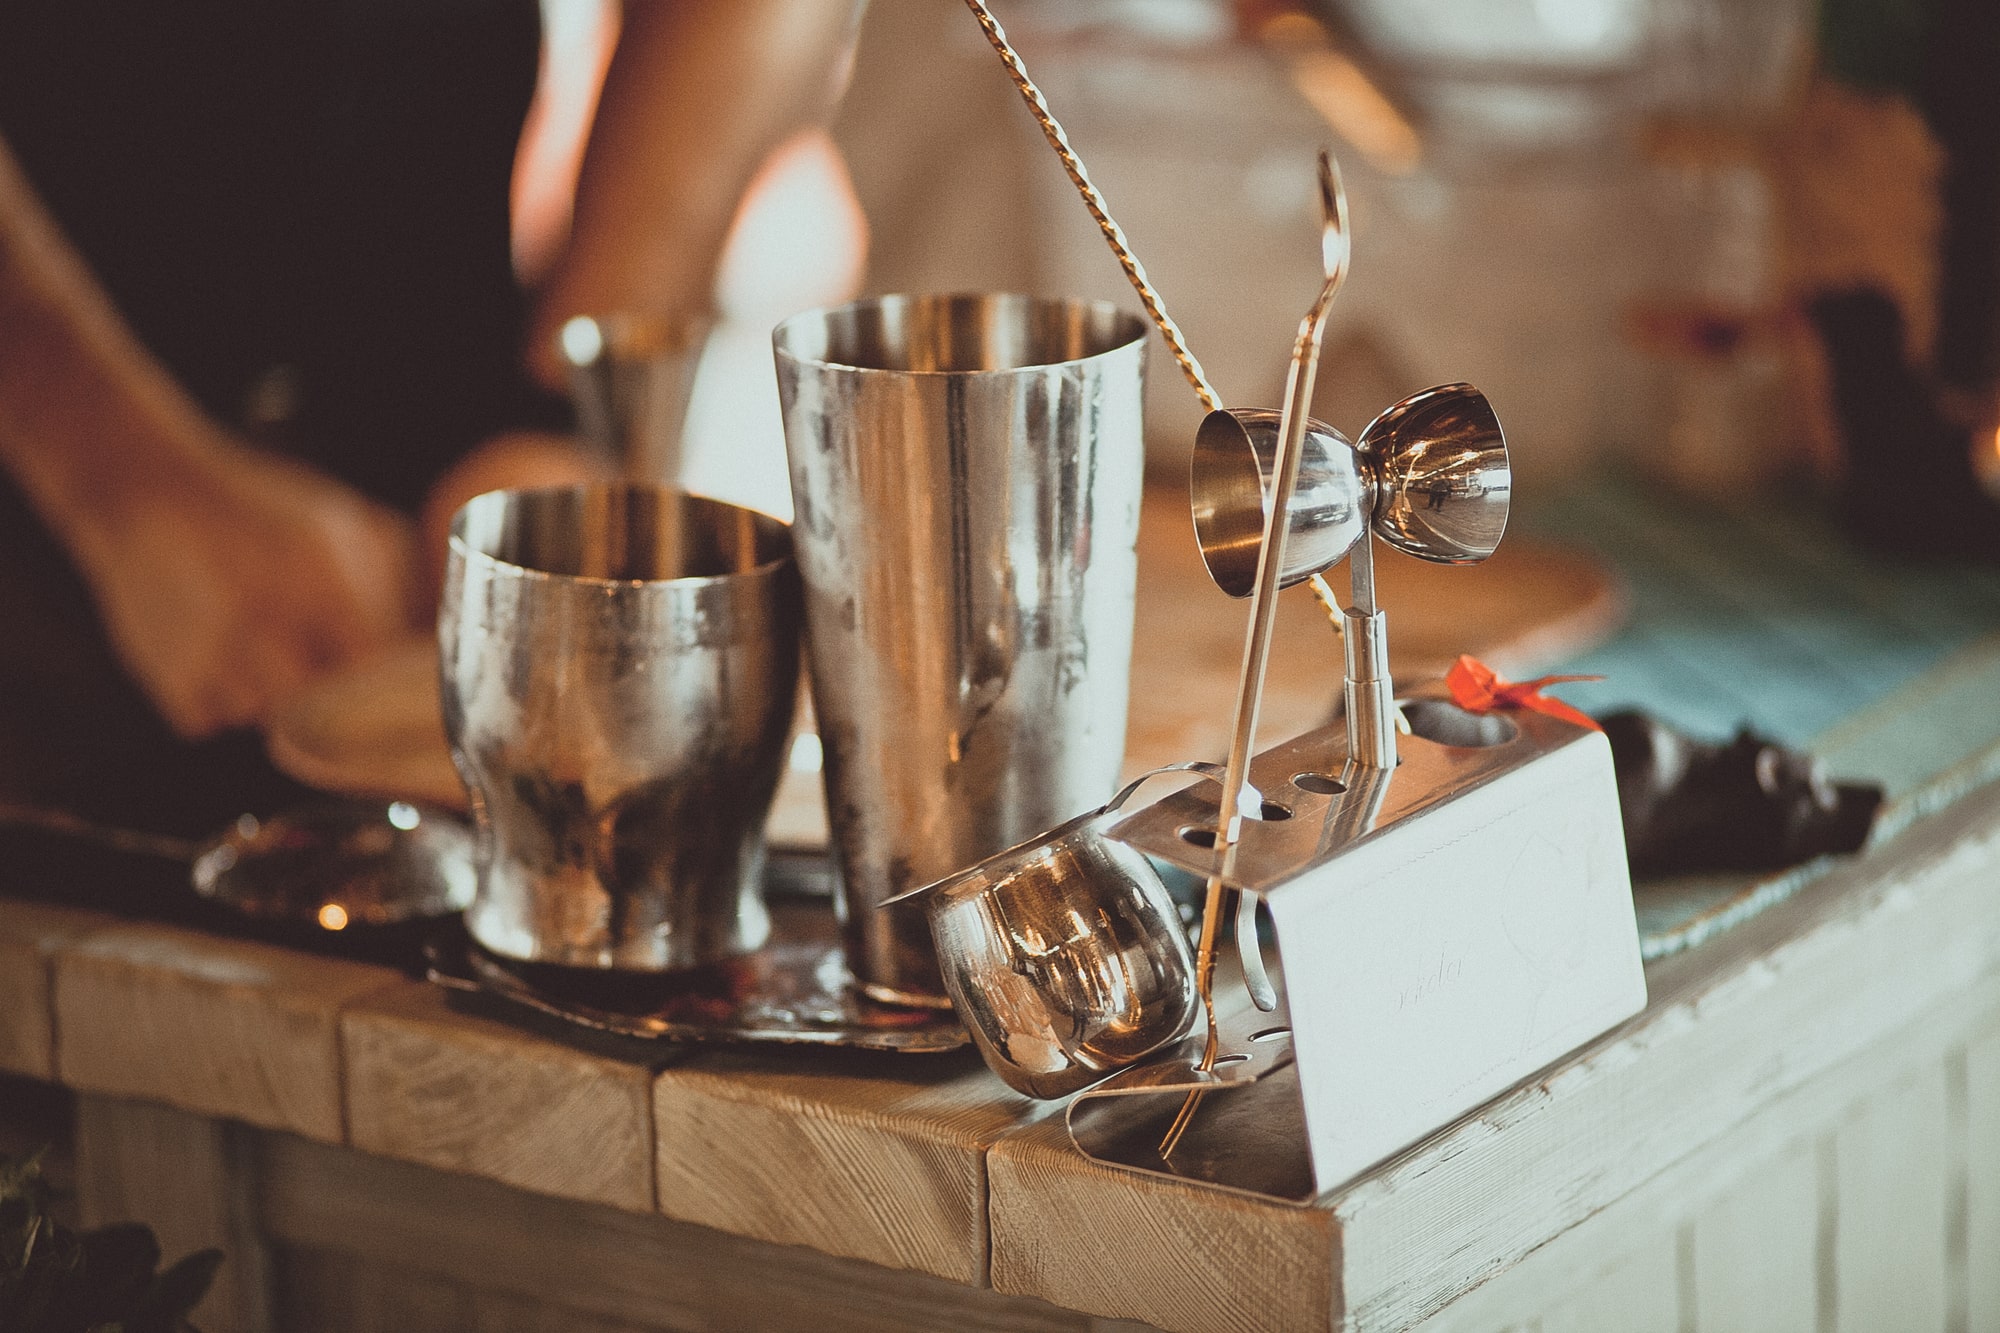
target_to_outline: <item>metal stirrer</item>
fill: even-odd
[[[1218,411],[1224,406],[1173,320],[1062,127],[984,0],[965,1],[1000,59],[1187,380],[1207,410]],[[1272,590],[1254,600],[1231,756],[1242,754],[1227,785],[1221,867],[1207,884],[1201,949],[1198,958],[1198,983],[1208,1017],[1209,1039],[1203,1067],[1210,1068],[1217,1053],[1212,988],[1216,928],[1225,877],[1232,863],[1240,819],[1250,736],[1254,732],[1275,605],[1276,564],[1272,564]],[[1245,897],[1238,902],[1237,925],[1246,986],[1258,1008],[1267,1012],[1276,1008],[1277,996],[1254,941],[1255,901]],[[1306,373],[1297,418],[1298,433],[1302,435],[1318,353],[1323,306],[1315,305],[1310,338],[1312,368]],[[1337,633],[1344,632],[1344,611],[1322,574],[1312,574],[1308,583]],[[1335,171],[1331,174],[1331,209],[1338,215],[1344,274],[1346,235],[1344,195]],[[1284,514],[1296,479],[1298,446],[1293,438],[1291,480],[1274,496],[1270,515]],[[1274,530],[1281,543],[1285,528],[1267,516],[1266,550]],[[1168,1149],[1198,1100],[1194,1096],[1169,1140]],[[1322,187],[1326,187],[1331,169],[1329,159],[1323,162]],[[1292,383],[1298,382],[1298,362],[1295,354]]]
[[[1182,371],[1209,412],[1223,406],[1158,295],[1085,168],[1006,35],[983,0],[965,0],[998,55],[1074,185]]]
[[[1041,92],[984,0],[965,0],[1057,156],[1183,374],[1207,411],[1222,410],[1225,406],[1190,349],[1115,219]],[[1344,633],[1343,611],[1325,577],[1315,572],[1308,581],[1336,633]]]
[[[1207,1014],[1208,1032],[1200,1069],[1211,1070],[1218,1053],[1219,1036],[1212,993],[1213,968],[1225,881],[1232,875],[1243,816],[1241,799],[1260,708],[1292,497],[1295,490],[1326,315],[1346,276],[1351,250],[1344,189],[1330,152],[1322,151],[1318,160],[1322,213],[1323,286],[1298,328],[1280,419],[1278,453],[1258,564],[1217,835],[1218,868],[1208,879],[1196,966],[1196,984]],[[1159,1147],[1162,1158],[1171,1154],[1202,1098],[1199,1090],[1191,1094]],[[1253,910],[1239,915],[1239,929],[1255,930],[1254,905],[1247,896],[1241,900]],[[1247,946],[1239,936],[1239,946],[1246,958],[1255,952],[1254,935]]]

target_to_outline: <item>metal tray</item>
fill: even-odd
[[[921,1053],[950,1052],[966,1046],[970,1037],[950,1012],[894,1006],[873,1001],[850,984],[830,900],[811,896],[772,899],[773,937],[763,949],[723,965],[673,976],[591,970],[502,960],[474,943],[460,927],[434,936],[424,948],[427,979],[451,990],[492,996],[518,1007],[589,1029],[642,1039],[681,1042],[783,1044]]]

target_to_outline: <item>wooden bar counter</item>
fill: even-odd
[[[231,1259],[205,1313],[204,1328],[1095,1328],[1123,1318],[1171,1329],[1837,1328],[2000,1329],[2000,789],[1974,794],[1720,939],[1650,965],[1648,1010],[1617,1031],[1310,1207],[1292,1207],[1121,1173],[1080,1158],[1049,1111],[1012,1095],[973,1059],[648,1049],[578,1042],[456,1009],[443,993],[386,969],[40,905],[0,900],[0,1066],[77,1090],[79,1190],[86,1217],[149,1220],[170,1253],[221,1243]]]
[[[1107,1330],[1591,1330],[2000,1330],[2000,786],[1984,785],[1922,818],[1740,926],[1647,966],[1650,1003],[1641,1015],[1309,1206],[1291,1206],[1113,1170],[1075,1152],[1056,1109],[1014,1096],[968,1052],[945,1057],[645,1045],[511,1020],[388,968],[0,897],[0,1125],[50,1083],[74,1092],[76,1187],[84,1222],[147,1221],[170,1257],[213,1243],[228,1259],[198,1321],[210,1333],[244,1330]]]

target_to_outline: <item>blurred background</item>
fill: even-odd
[[[1355,265],[1329,323],[1314,413],[1351,435],[1400,396],[1439,382],[1469,380],[1487,393],[1505,425],[1519,483],[1512,549],[1597,578],[1587,634],[1547,637],[1521,659],[1612,677],[1569,693],[1588,707],[1644,706],[1710,735],[1747,720],[1801,743],[2000,624],[2000,445],[1994,392],[2000,337],[2000,109],[1985,90],[2000,31],[1986,0],[1001,0],[993,6],[1224,400],[1238,406],[1276,406],[1296,325],[1319,280],[1313,154],[1334,147],[1351,197]],[[872,0],[836,123],[780,151],[743,205],[718,285],[718,313],[690,410],[683,477],[691,488],[790,516],[768,331],[790,313],[872,291],[1004,290],[1138,302],[972,17],[957,0]],[[606,0],[546,0],[549,33],[543,124],[520,169],[521,269],[533,278],[538,229],[560,237],[565,124],[580,130],[617,7]],[[1156,336],[1148,372],[1148,460],[1161,485],[1180,485],[1200,407]],[[1398,602],[1404,638],[1436,619],[1440,643],[1464,634],[1464,616],[1427,583]],[[1560,616],[1548,589],[1496,568],[1466,596]]]
[[[1318,415],[1351,434],[1399,395],[1444,380],[1477,382],[1502,412],[1526,489],[1544,494],[1615,458],[1705,495],[1829,474],[1834,460],[1816,355],[1788,306],[1807,270],[1834,266],[1928,302],[1936,153],[1914,112],[1892,99],[1828,96],[1814,77],[1820,6],[1806,0],[1014,0],[995,7],[1225,400],[1275,405],[1295,324],[1317,282],[1311,159],[1323,143],[1339,152],[1353,205],[1356,266],[1330,325]],[[744,433],[777,436],[765,334],[801,305],[867,292],[998,288],[1136,302],[1071,187],[963,5],[939,0],[873,0],[833,139],[782,153],[745,208],[722,286],[723,319],[690,423],[691,483],[785,510],[780,455],[741,451]],[[560,222],[566,143],[582,131],[615,11],[605,0],[545,0],[550,39],[542,118],[522,163],[521,250],[529,274]],[[1153,460],[1178,468],[1200,412],[1156,339],[1148,406]],[[1805,217],[1842,206],[1845,184],[1816,185],[1840,154],[1866,159],[1872,185],[1866,221]]]
[[[1705,490],[1771,479],[1812,463],[1821,445],[1784,372],[1782,215],[1773,142],[1805,96],[1817,7],[1808,0],[1317,0],[1302,8],[1251,0],[1019,0],[995,7],[1226,401],[1276,405],[1295,324],[1317,283],[1317,210],[1309,164],[1322,143],[1336,147],[1352,201],[1356,264],[1329,328],[1318,415],[1351,434],[1396,397],[1439,381],[1469,379],[1490,394],[1507,425],[1525,488],[1539,492],[1617,456]],[[974,287],[1095,295],[1132,305],[1132,293],[964,8],[928,0],[875,0],[837,132],[874,238],[865,282],[872,291]],[[1155,461],[1178,466],[1200,410],[1157,343],[1148,405]]]

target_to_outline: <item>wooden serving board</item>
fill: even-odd
[[[1491,560],[1474,567],[1429,565],[1378,546],[1378,601],[1388,616],[1392,674],[1404,684],[1440,677],[1460,653],[1472,653],[1511,678],[1528,676],[1611,635],[1624,616],[1617,579],[1593,556],[1572,548],[1511,537]],[[1185,759],[1222,759],[1226,753],[1249,617],[1249,599],[1231,599],[1214,586],[1201,562],[1184,487],[1162,484],[1147,490],[1139,544],[1140,568],[1126,762],[1129,773]],[[1342,644],[1310,590],[1302,585],[1283,592],[1258,733],[1260,750],[1326,723],[1338,705],[1342,681]],[[1347,592],[1344,565],[1328,576],[1338,594]]]

